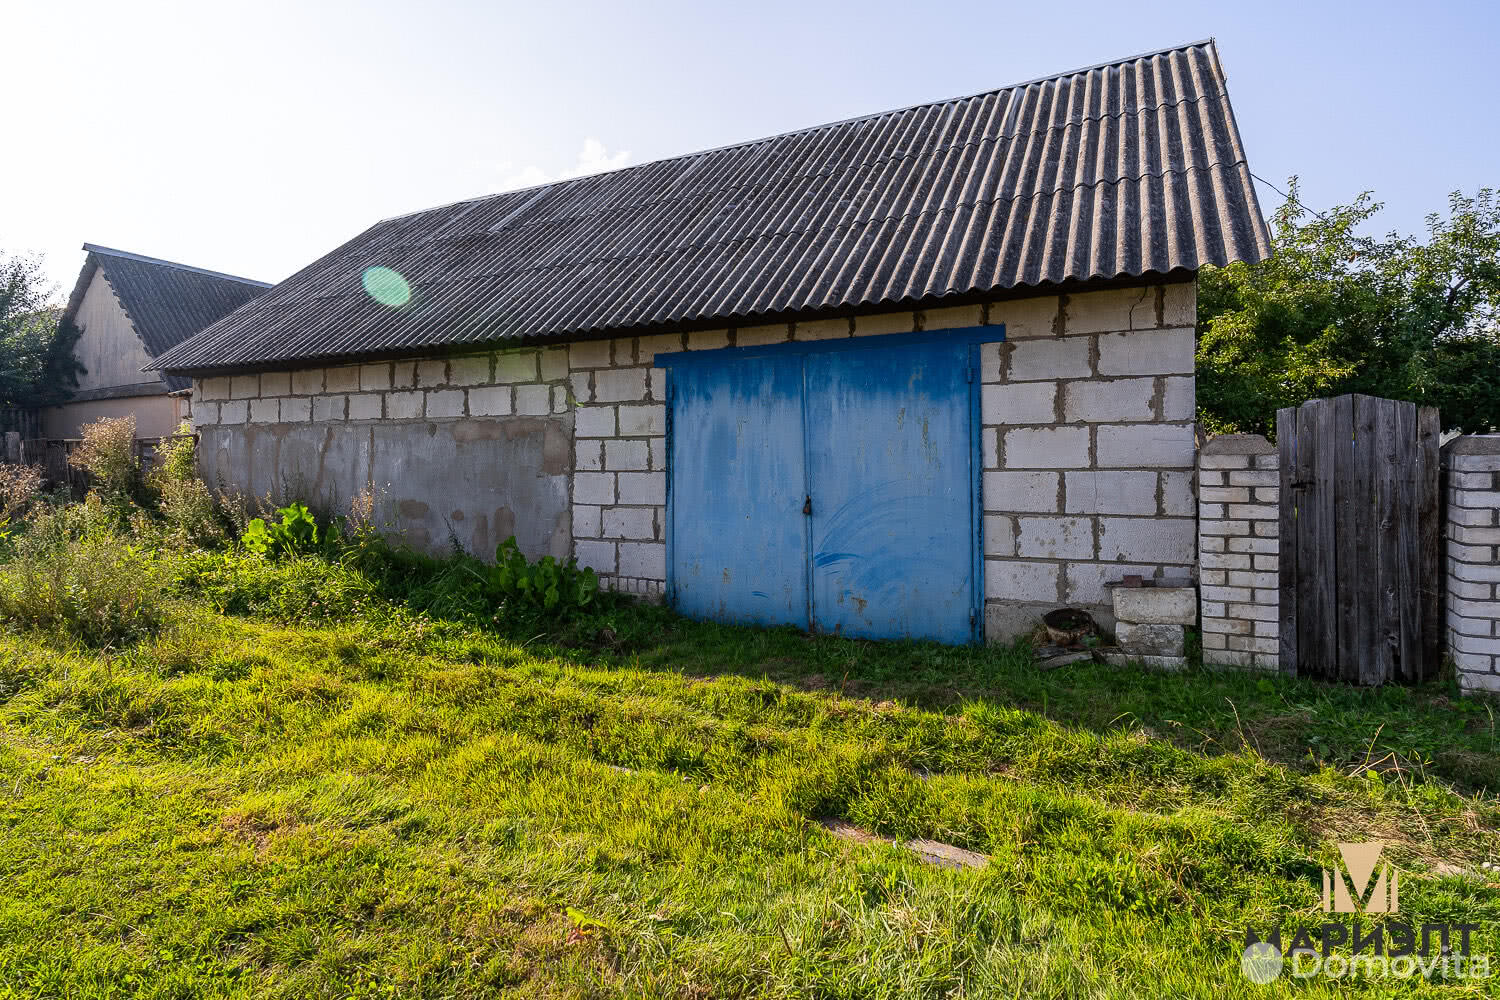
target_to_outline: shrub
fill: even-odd
[[[551,556],[545,556],[536,563],[528,563],[512,535],[497,547],[495,566],[489,569],[486,582],[493,597],[498,600],[537,610],[566,612],[581,609],[591,603],[598,591],[598,581],[593,569],[579,569],[575,558],[562,563]]]
[[[97,494],[91,494],[85,502],[61,507],[44,507],[35,512],[17,541],[14,557],[0,566],[0,612],[10,619],[35,627],[59,630],[90,646],[118,645],[156,632],[167,616],[173,579],[170,564],[111,530],[116,518]]]
[[[210,490],[197,476],[196,444],[184,424],[179,437],[168,441],[160,448],[150,481],[159,496],[158,506],[166,525],[166,541],[179,547],[208,545],[223,538],[224,534],[218,507]]]
[[[89,473],[93,480],[93,488],[101,493],[107,501],[116,504],[127,504],[139,485],[140,475],[134,447],[136,424],[134,415],[120,418],[104,418],[87,425],[82,430],[82,443],[68,458],[68,463]]]
[[[41,492],[42,475],[40,467],[35,466],[0,464],[0,530],[4,530],[13,520],[24,514]]]

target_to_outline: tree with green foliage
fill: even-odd
[[[7,256],[0,254],[0,406],[29,408],[60,403],[73,394],[81,368],[72,351],[80,331],[70,323],[61,323],[53,288],[45,280],[40,259],[23,255]]]
[[[1296,178],[1292,178],[1288,197],[1273,218],[1274,254],[1265,262],[1204,269],[1199,277],[1197,387],[1201,420],[1210,431],[1274,433],[1276,410],[1315,398],[1356,392],[1438,406],[1444,428],[1478,433],[1500,424],[1500,206],[1492,189],[1482,189],[1472,199],[1456,191],[1449,197],[1448,216],[1429,215],[1425,242],[1393,233],[1380,240],[1357,232],[1381,207],[1367,192],[1351,203],[1318,215],[1300,203]]]

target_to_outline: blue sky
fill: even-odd
[[[481,4],[435,0],[234,4],[12,0],[3,21],[8,39],[0,82],[8,102],[7,148],[0,158],[0,250],[45,252],[50,275],[67,292],[89,241],[274,282],[383,217],[571,173],[646,161],[906,105],[970,93],[1190,40],[1216,37],[1253,172],[1281,187],[1292,172],[1302,176],[1304,201],[1318,209],[1372,188],[1386,204],[1377,228],[1416,232],[1452,189],[1500,185],[1500,5],[1477,3],[1153,3],[859,2]],[[1281,199],[1262,186],[1262,204],[1268,216]]]

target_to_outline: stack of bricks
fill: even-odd
[[[1274,670],[1279,668],[1279,459],[1275,448],[1260,435],[1224,435],[1210,439],[1199,452],[1199,579],[1203,658],[1206,663]]]
[[[1195,560],[1194,434],[1195,404],[1195,285],[1187,283],[994,303],[984,320],[1005,325],[1005,341],[981,349],[986,631],[992,641],[1030,632],[1042,612],[1059,605],[1081,606],[1106,619],[1112,615],[1108,584],[1131,574],[1154,580],[1192,577]]]
[[[1447,487],[1447,620],[1448,652],[1457,669],[1460,686],[1465,691],[1500,692],[1500,435],[1458,437],[1442,449]]]

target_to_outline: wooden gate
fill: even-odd
[[[1433,675],[1441,665],[1442,626],[1438,460],[1439,426],[1437,409],[1363,395],[1348,395],[1278,410],[1277,428],[1281,486],[1280,583],[1280,656],[1284,671],[1368,685],[1390,682],[1417,683]]]

